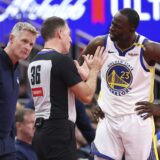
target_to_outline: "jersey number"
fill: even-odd
[[[32,85],[39,84],[40,84],[41,80],[40,82],[40,76],[41,66],[39,65],[37,66],[32,66],[31,69],[31,83]]]

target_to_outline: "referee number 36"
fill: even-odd
[[[39,84],[41,83],[40,76],[41,66],[39,65],[35,66],[32,66],[31,69],[31,83],[32,85]]]

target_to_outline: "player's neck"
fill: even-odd
[[[135,34],[133,35],[132,35],[130,39],[128,39],[125,41],[120,41],[116,43],[116,44],[120,50],[121,49],[123,51],[133,46],[133,45],[137,40],[137,35]]]

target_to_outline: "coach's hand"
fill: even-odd
[[[150,117],[151,116],[160,116],[160,105],[151,103],[146,101],[140,101],[142,102],[138,102],[135,104],[139,106],[136,108],[135,107],[135,111],[137,111],[137,114],[141,116],[141,118],[142,116],[144,120]]]

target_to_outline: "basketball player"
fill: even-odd
[[[145,160],[150,159],[154,160],[158,158],[153,149],[153,142],[152,138],[154,134],[153,119],[150,117],[143,121],[143,117],[137,115],[135,110],[137,101],[146,101],[153,102],[153,91],[154,69],[155,63],[160,61],[160,45],[154,42],[152,42],[140,34],[136,33],[136,29],[139,23],[139,15],[135,10],[128,8],[124,8],[116,13],[112,21],[108,35],[100,36],[97,37],[91,41],[82,54],[91,53],[91,55],[97,46],[105,46],[106,49],[107,59],[101,69],[101,88],[98,100],[98,103],[103,112],[105,117],[99,121],[94,142],[92,146],[92,152],[95,156],[95,160],[121,160],[124,153],[126,160]]]

